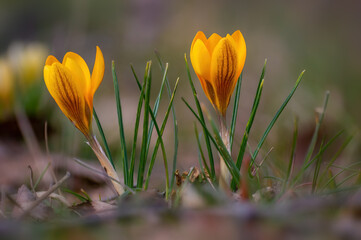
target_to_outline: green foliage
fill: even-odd
[[[296,154],[297,141],[299,129],[298,126],[298,118],[296,118],[294,125],[294,130],[291,145],[291,154],[283,176],[281,174],[280,169],[271,162],[267,164],[267,167],[263,167],[267,158],[272,148],[258,165],[256,159],[270,132],[281,114],[293,96],[303,77],[304,70],[299,76],[289,94],[285,99],[275,114],[262,135],[254,151],[250,150],[248,142],[250,134],[260,101],[262,93],[266,66],[266,60],[262,70],[250,115],[245,128],[236,161],[233,160],[220,135],[220,132],[212,118],[207,114],[212,131],[209,130],[203,116],[205,110],[201,109],[197,94],[193,84],[186,57],[185,59],[186,67],[197,110],[197,113],[183,97],[182,99],[195,117],[202,128],[203,132],[199,132],[197,126],[194,127],[199,157],[199,162],[202,172],[209,172],[213,183],[216,176],[211,174],[214,163],[211,158],[207,159],[203,151],[200,135],[205,135],[205,141],[210,141],[225,163],[233,178],[231,185],[233,192],[240,188],[241,194],[245,194],[248,198],[250,193],[257,193],[261,196],[269,190],[263,189],[266,182],[275,184],[280,183],[281,188],[277,189],[270,188],[270,192],[275,191],[278,193],[266,193],[274,199],[277,199],[285,194],[286,191],[292,190],[304,185],[310,185],[310,189],[311,193],[323,191],[327,188],[341,190],[340,187],[351,179],[361,176],[359,171],[354,172],[339,182],[336,182],[337,177],[350,169],[343,169],[334,175],[330,169],[334,164],[335,160],[339,157],[346,146],[350,143],[352,136],[348,137],[337,151],[324,168],[325,153],[345,131],[340,131],[328,141],[323,140],[316,153],[314,152],[318,142],[320,128],[323,121],[329,97],[329,93],[327,90],[323,107],[316,117],[316,126],[302,165],[300,169],[293,174],[295,166],[294,161]],[[235,129],[237,118],[241,86],[241,76],[236,87],[230,129],[230,146],[232,147],[236,136]],[[249,149],[250,161],[243,162],[247,146]],[[247,171],[241,173],[241,168],[244,164]],[[206,143],[208,152],[212,152],[212,148]]]
[[[127,151],[125,138],[124,134],[124,130],[122,112],[120,99],[119,92],[119,88],[117,76],[116,77],[115,64],[113,60],[112,62],[112,71],[114,88],[116,100],[117,111],[118,117],[118,121],[120,136],[120,142],[121,146],[123,163],[123,167],[124,181],[125,185],[128,185],[128,164]]]

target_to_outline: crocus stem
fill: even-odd
[[[221,189],[225,190],[229,190],[231,179],[231,175],[223,159],[219,153],[220,159],[220,172],[219,185]],[[228,151],[229,152],[230,152],[230,148],[229,133],[226,126],[226,118],[225,116],[221,116],[219,117],[220,125],[220,133],[222,140]]]
[[[107,174],[109,176],[114,179],[118,181],[118,182],[112,180],[111,181],[117,193],[120,195],[124,193],[124,189],[123,188],[119,183],[119,178],[114,168],[109,160],[105,154],[101,146],[97,140],[95,136],[91,135],[87,137],[87,139],[89,144],[92,149],[97,157],[101,165]]]

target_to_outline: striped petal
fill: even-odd
[[[79,55],[73,52],[67,52],[63,59],[62,65],[63,65],[68,68],[73,75],[74,75],[74,81],[77,81],[82,87],[84,92],[85,88],[86,90],[90,89],[91,84],[90,79],[90,72],[88,67],[86,63],[83,58]]]
[[[87,103],[85,101],[84,92],[79,83],[74,77],[73,73],[69,69],[58,62],[55,62],[51,65],[46,65],[44,68],[44,79],[47,87],[50,93],[62,111],[73,123],[83,134],[88,135],[91,130],[91,113]]]
[[[217,101],[216,105],[219,112],[223,115],[225,115],[229,102],[231,96],[236,82],[239,76],[236,75],[237,73],[238,58],[235,43],[233,39],[229,34],[227,37],[221,39],[215,48],[212,55],[211,68],[211,82],[214,87],[216,91]]]

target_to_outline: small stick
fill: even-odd
[[[269,155],[272,151],[274,148],[275,147],[271,147],[269,151],[267,153],[263,159],[260,163],[261,164],[256,165],[258,164],[255,164],[256,166],[254,170],[252,171],[252,175],[255,176],[257,172],[263,164],[266,159],[267,159]]]
[[[37,206],[44,200],[52,193],[55,191],[69,178],[71,174],[68,172],[67,172],[64,177],[57,182],[57,183],[50,187],[48,191],[42,195],[35,201],[26,209],[24,211],[20,216],[19,218],[23,218],[26,216]]]
[[[30,171],[30,184],[32,192],[35,194],[35,198],[36,196],[35,192],[36,193],[34,186],[33,175],[33,171],[30,165],[28,165],[28,167]]]

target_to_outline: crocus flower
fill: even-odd
[[[44,79],[47,87],[50,93],[62,111],[79,130],[88,138],[91,134],[91,124],[93,112],[93,97],[98,87],[102,81],[104,73],[104,60],[103,55],[99,47],[97,47],[94,67],[91,76],[88,66],[82,57],[75,53],[71,52],[66,53],[61,64],[54,56],[50,55],[47,59],[44,69]]]
[[[243,36],[239,30],[237,30],[231,35],[227,34],[227,36],[222,38],[222,37],[215,33],[213,34],[207,39],[203,32],[199,31],[194,38],[191,46],[190,55],[191,60],[194,70],[200,81],[203,89],[206,95],[216,110],[223,116],[225,116],[230,99],[239,77],[243,69],[246,57],[246,45]]]
[[[52,54],[47,58],[44,69],[44,79],[47,87],[50,93],[62,111],[83,134],[87,139],[90,146],[93,150],[105,171],[112,179],[111,182],[119,195],[123,193],[124,189],[119,183],[118,175],[95,137],[92,133],[93,99],[95,92],[99,86],[103,79],[104,73],[104,60],[103,55],[99,47],[97,47],[94,67],[91,76],[88,66],[81,56],[75,53],[71,52],[66,53],[61,64]]]
[[[27,43],[19,42],[15,42],[9,46],[7,53],[12,68],[16,76],[19,83],[20,90],[26,94],[27,90],[42,79],[42,65],[48,55],[48,50],[46,46],[40,43],[36,42]]]

